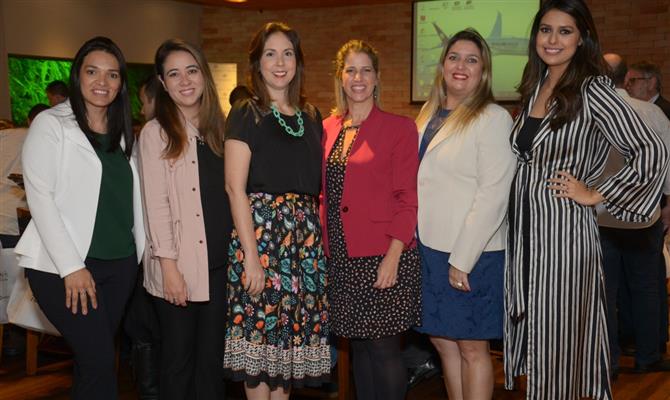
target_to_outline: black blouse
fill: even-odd
[[[224,160],[211,150],[209,145],[198,139],[197,151],[199,180],[205,230],[207,241],[208,262],[209,270],[227,265],[228,250],[233,224],[228,197],[225,190],[224,177]]]
[[[241,140],[249,146],[251,153],[251,158],[247,183],[247,193],[263,193],[273,194],[296,193],[318,196],[321,184],[321,173],[322,151],[321,140],[323,132],[321,115],[317,109],[308,104],[306,108],[315,110],[316,118],[311,118],[306,111],[301,112],[305,129],[303,137],[294,137],[285,132],[271,112],[261,110],[253,99],[236,102],[229,114],[226,125],[226,140],[232,139]],[[297,116],[280,115],[294,131],[298,130]]]
[[[526,120],[517,137],[517,145],[521,155],[530,151],[532,147],[532,143],[535,137],[539,130],[543,118],[529,117]]]

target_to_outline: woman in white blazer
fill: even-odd
[[[73,399],[117,399],[117,389],[114,364],[114,336],[135,280],[137,265],[143,251],[144,237],[139,180],[131,154],[133,142],[125,60],[120,50],[109,38],[97,37],[86,42],[76,55],[70,73],[71,100],[39,114],[31,126],[22,153],[25,186],[32,220],[15,249],[35,297],[45,314],[67,341],[74,353]]]
[[[491,399],[493,390],[493,373],[487,340],[502,337],[504,252],[506,227],[504,221],[515,164],[508,140],[512,120],[507,111],[493,103],[491,87],[491,56],[486,42],[476,31],[468,29],[458,33],[450,39],[441,56],[431,94],[417,118],[420,135],[418,186],[418,231],[423,277],[423,324],[418,330],[429,335],[441,358],[449,399]]]

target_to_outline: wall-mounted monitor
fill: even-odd
[[[516,89],[527,61],[528,43],[532,21],[540,5],[539,0],[435,0],[433,1],[415,1],[413,11],[413,37],[411,102],[422,102],[427,99],[442,49],[451,35],[467,27],[475,28],[486,40],[492,52],[493,61],[493,91],[497,101],[511,101],[519,99]]]
[[[45,89],[48,84],[55,80],[61,80],[68,84],[72,60],[30,56],[9,55],[8,61],[9,71],[9,83],[12,118],[16,125],[27,125],[27,114],[32,107],[39,103],[48,104]],[[141,120],[140,112],[141,106],[137,94],[140,85],[153,71],[153,64],[128,64],[128,84],[133,118]]]

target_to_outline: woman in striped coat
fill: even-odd
[[[623,220],[642,221],[651,216],[660,198],[660,188],[667,162],[667,151],[664,145],[615,92],[608,78],[603,77],[605,67],[592,17],[583,0],[549,0],[543,4],[533,23],[529,47],[529,60],[519,89],[524,107],[513,128],[511,142],[519,164],[510,196],[507,268],[505,279],[505,355],[506,387],[511,390],[515,376],[527,374],[527,399],[612,399],[609,377],[609,354],[606,325],[604,278],[594,205],[602,201],[610,213]],[[602,171],[610,146],[626,156],[626,167],[594,188],[594,183]]]

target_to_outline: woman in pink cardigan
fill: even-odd
[[[160,399],[220,399],[225,397],[222,372],[226,313],[226,278],[227,252],[232,226],[232,220],[224,183],[223,136],[225,123],[210,70],[202,53],[193,46],[178,40],[168,40],[158,48],[155,59],[157,74],[165,90],[158,93],[156,100],[155,118],[147,123],[140,136],[140,160],[146,216],[148,249],[145,253],[145,287],[155,298],[155,307],[160,322],[162,342],[160,389]]]

